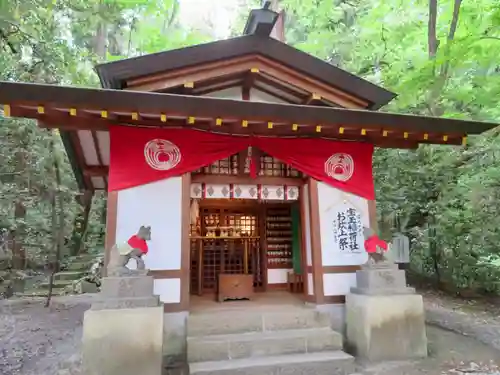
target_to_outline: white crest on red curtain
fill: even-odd
[[[336,180],[344,182],[349,180],[352,176],[354,172],[354,161],[350,154],[343,153],[334,154],[326,161],[324,166],[326,175]]]
[[[167,140],[161,139],[154,139],[145,144],[144,153],[145,159],[148,165],[152,168],[156,170],[162,171],[166,171],[174,168],[178,165],[181,160],[181,153],[179,148],[173,143]]]

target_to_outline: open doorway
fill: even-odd
[[[262,298],[262,293],[280,290],[281,296],[285,293],[303,293],[303,284],[297,275],[301,275],[301,227],[298,201],[288,202],[279,202],[251,199],[192,199],[191,247],[190,290],[195,300],[202,300],[220,301]]]

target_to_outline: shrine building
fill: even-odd
[[[368,258],[364,248],[363,227],[377,228],[372,156],[375,148],[416,149],[421,144],[436,144],[463,147],[469,135],[479,134],[498,125],[483,122],[390,113],[379,110],[397,96],[393,93],[279,41],[281,33],[278,14],[264,9],[252,11],[243,36],[99,65],[95,68],[102,84],[102,89],[10,82],[0,82],[0,102],[5,116],[35,119],[42,128],[59,130],[81,191],[107,190],[106,250],[136,233],[141,225],[151,226],[152,235],[145,261],[155,279],[155,292],[164,303],[165,313],[189,312],[196,304],[238,298],[252,299],[277,291],[313,305],[341,304],[356,282],[355,273]]]

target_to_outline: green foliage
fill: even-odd
[[[29,0],[0,1],[0,80],[9,80],[85,86],[99,86],[99,81],[93,69],[95,63],[165,50],[208,41],[209,37],[186,28],[178,22],[179,0]],[[104,244],[105,212],[105,194],[97,193],[94,197],[86,231],[80,231],[85,209],[78,202],[80,194],[60,137],[40,128],[33,121],[14,118],[4,118],[0,109],[0,229],[6,229],[10,235],[12,251],[20,256],[29,258],[21,266],[39,266],[55,261],[54,243],[60,234],[66,239],[62,255],[68,255],[83,237],[83,249],[93,252],[102,251]],[[52,214],[55,206],[57,216],[64,215],[64,225],[55,226]],[[64,213],[58,204],[54,206],[54,194],[63,198]],[[56,162],[60,169],[61,181],[59,185],[55,171]]]
[[[450,37],[455,0],[439,0],[436,27],[436,37],[439,42],[435,57],[431,57],[429,41],[429,1],[374,0],[332,1],[306,0],[282,0],[288,16],[287,33],[288,42],[312,54],[322,58],[399,94],[386,110],[458,118],[465,118],[500,122],[500,108],[497,103],[500,87],[500,4],[495,0],[461,1],[456,32]],[[450,283],[456,288],[472,288],[495,292],[498,288],[500,231],[498,227],[500,170],[498,161],[500,140],[497,128],[487,134],[469,139],[469,147],[423,146],[416,150],[377,150],[374,163],[379,214],[383,233],[387,238],[400,229],[412,238],[412,264],[417,271],[442,283]]]

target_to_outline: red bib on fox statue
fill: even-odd
[[[127,242],[129,246],[133,249],[138,249],[143,253],[141,254],[145,255],[148,253],[148,247],[147,243],[145,239],[141,238],[137,235],[133,235]]]
[[[363,233],[365,240],[364,245],[369,257],[368,256],[367,266],[376,265],[388,264],[390,263],[384,253],[388,250],[388,244],[377,236],[374,230],[365,226],[363,229]]]
[[[385,251],[387,251],[388,247],[387,243],[379,238],[377,235],[372,235],[372,236],[365,240],[364,245],[367,253],[376,253],[377,251],[377,246]]]

